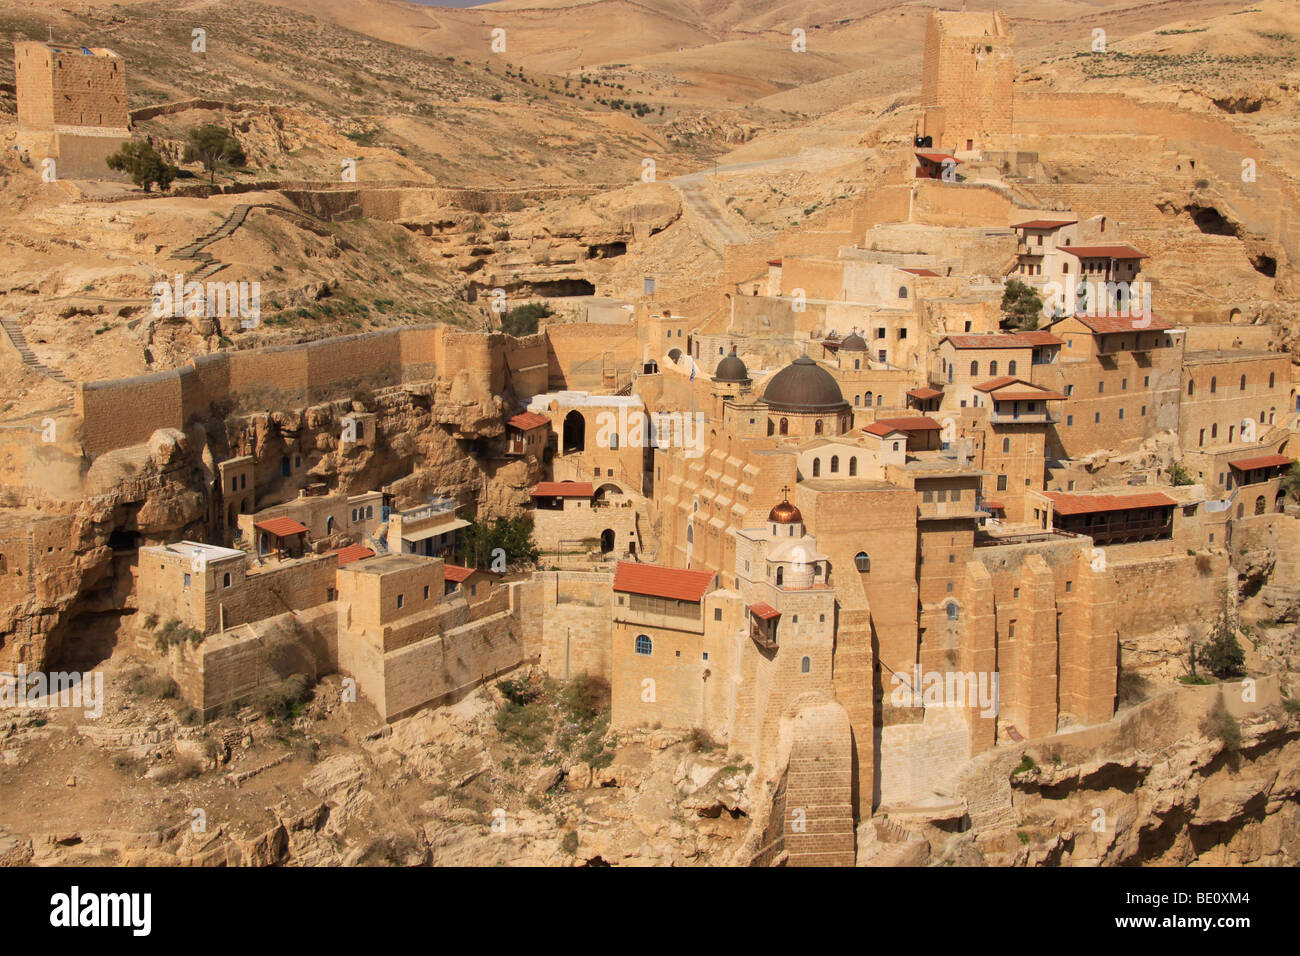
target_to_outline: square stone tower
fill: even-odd
[[[39,41],[15,42],[15,77],[18,129],[16,146],[39,169],[44,158],[54,159],[58,178],[111,177],[104,160],[129,138],[124,61],[109,49]]]
[[[972,153],[1002,144],[1012,133],[1014,61],[1014,37],[1002,12],[933,11],[928,16],[924,52],[922,94],[923,113],[919,135],[933,137],[932,147],[959,153]]]

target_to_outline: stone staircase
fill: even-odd
[[[172,259],[187,259],[201,263],[200,268],[190,277],[190,281],[201,281],[225,268],[227,264],[206,251],[208,245],[230,236],[243,224],[254,204],[241,204],[234,207],[225,220],[215,229],[191,243],[175,251],[172,255]]]
[[[3,315],[0,319],[0,325],[24,364],[38,373],[58,383],[70,387],[75,383],[63,373],[57,369],[49,367],[38,360],[28,344],[21,327],[15,318]]]

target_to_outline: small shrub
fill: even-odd
[[[1024,753],[1019,764],[1012,772],[1012,777],[1024,773],[1038,772],[1040,768],[1028,753]]]
[[[579,841],[577,831],[568,831],[562,839],[561,847],[564,852],[570,855],[574,855],[577,850]]]
[[[689,749],[693,752],[711,752],[717,748],[717,744],[712,738],[707,731],[702,728],[694,728],[691,732],[688,738]]]

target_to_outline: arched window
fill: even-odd
[[[805,674],[810,673],[811,667],[811,658],[805,655],[801,660],[801,673]]]
[[[1263,515],[1266,511],[1266,504],[1265,497],[1261,495],[1257,499],[1255,503],[1255,509],[1254,511],[1255,515]]]
[[[1008,369],[1007,374],[1012,376],[1016,375],[1017,369],[1017,365],[1016,361],[1012,360],[1008,362]]]
[[[784,569],[782,566],[778,566],[776,570],[776,586],[783,586],[783,573]]]
[[[978,361],[972,361],[970,367],[970,375],[973,377],[978,376]]]
[[[1003,437],[1002,449],[1003,453],[1010,453],[1010,441],[1009,437]]]
[[[946,612],[948,620],[957,620],[958,616],[958,605],[954,602],[949,602],[946,606]]]
[[[779,424],[779,431],[781,435],[788,435],[788,420],[785,418],[781,418]]]
[[[326,529],[326,535],[330,535],[333,534],[335,521],[333,516],[327,516]]]
[[[854,365],[854,370],[860,370],[861,366],[861,361],[855,358]]]
[[[373,505],[367,505],[365,509],[366,513],[365,517],[368,519],[373,518]]]
[[[836,474],[839,470],[839,460],[837,455],[833,455],[830,460],[830,474]]]
[[[617,432],[612,432],[610,435],[610,450],[619,450],[619,437]]]
[[[1209,389],[1211,394],[1215,394],[1217,391],[1217,377],[1212,377],[1210,383]]]
[[[855,564],[858,571],[866,573],[870,571],[870,556],[865,552],[859,552],[855,557]]]
[[[767,423],[767,435],[770,436],[774,435],[775,427],[773,421],[770,418]]]
[[[813,462],[812,474],[814,478],[820,477],[820,459],[814,459]]]
[[[823,433],[823,421],[820,419],[816,419],[814,427],[814,434],[819,435]]]
[[[908,290],[906,286],[901,286],[898,291],[898,298],[903,299],[908,298]]]
[[[231,576],[229,572],[223,574],[223,587],[229,588],[231,584]]]
[[[861,395],[854,395],[854,406],[861,406]]]
[[[869,407],[873,405],[873,394],[870,390],[865,393],[865,405]]]
[[[849,476],[852,477],[857,475],[857,459],[855,455],[849,458]]]
[[[998,363],[995,359],[989,363],[989,375],[992,377],[996,377],[998,370]]]
[[[638,635],[635,640],[635,653],[639,655],[648,656],[652,655],[652,641],[650,637],[645,635]]]

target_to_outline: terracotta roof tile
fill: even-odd
[[[534,497],[590,498],[593,494],[593,485],[589,482],[579,482],[566,481],[562,482],[540,482],[531,490],[530,495]]]
[[[342,567],[348,564],[374,556],[376,551],[363,545],[353,544],[330,552],[338,555],[338,566]]]
[[[1072,316],[1093,332],[1099,334],[1151,331],[1166,331],[1174,327],[1153,315],[1145,316],[1101,316],[1078,315]]]
[[[458,583],[463,582],[475,573],[475,569],[449,564],[444,564],[444,579]]]
[[[509,419],[507,423],[509,426],[517,428],[521,430],[527,430],[550,425],[550,419],[546,416],[531,412],[525,412],[516,415]]]
[[[278,517],[263,520],[254,524],[255,529],[267,532],[273,536],[281,538],[288,537],[296,534],[305,533],[309,530],[305,525],[293,519],[286,517]]]
[[[906,394],[912,397],[923,400],[940,397],[944,394],[941,390],[926,387],[908,390]]]
[[[917,416],[913,417],[903,417],[880,419],[875,424],[885,426],[905,432],[918,431],[933,431],[942,429],[940,423],[931,418],[924,416]]]
[[[1053,502],[1056,513],[1063,515],[1071,515],[1174,506],[1178,502],[1163,493],[1153,492],[1119,496],[1103,494],[1078,495],[1058,492],[1045,492],[1046,496]]]
[[[757,617],[763,620],[769,620],[780,616],[780,612],[767,603],[758,603],[750,606],[750,612]]]
[[[1083,246],[1059,246],[1057,250],[1081,258],[1148,259],[1148,256],[1129,244],[1119,244],[1117,245]]]
[[[947,335],[940,341],[949,341],[958,349],[1016,348],[1063,344],[1063,340],[1045,331],[1031,331],[1014,333],[993,333],[973,335]]]
[[[1229,466],[1235,469],[1243,471],[1276,466],[1289,466],[1293,464],[1294,460],[1283,455],[1274,454],[1252,458],[1233,460],[1228,462]]]
[[[613,589],[618,591],[699,603],[713,587],[715,574],[710,571],[683,569],[621,561],[616,568]]]

